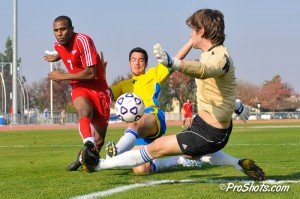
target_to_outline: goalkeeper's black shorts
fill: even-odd
[[[198,113],[194,118],[191,126],[187,129],[180,133],[176,135],[178,143],[184,155],[188,155],[195,156],[200,156],[216,152],[224,148],[228,141],[232,130],[232,120],[230,126],[226,129],[218,129],[209,125],[205,121],[200,118]]]

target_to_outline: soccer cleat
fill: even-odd
[[[238,163],[242,168],[244,173],[248,176],[254,180],[262,181],[266,179],[264,171],[257,165],[256,165],[254,161],[250,159],[240,159]]]
[[[82,161],[82,166],[84,171],[89,172],[93,172],[95,171],[95,167],[98,165],[99,161],[100,158],[99,153],[94,145],[91,141],[87,141],[84,145],[84,146],[81,153]]]
[[[181,156],[179,157],[181,162],[182,162],[183,167],[201,167],[203,163],[202,160],[198,159],[196,160],[184,158],[185,157]]]
[[[69,165],[68,164],[67,171],[74,171],[78,170],[78,168],[82,166],[82,163],[80,161],[80,157],[82,150],[82,148],[77,155],[75,160]]]
[[[106,150],[105,148],[106,152],[106,159],[108,159],[113,157],[117,155],[117,150],[115,145],[113,141],[109,141],[107,145],[106,146]]]

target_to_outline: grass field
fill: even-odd
[[[254,159],[264,170],[268,179],[267,183],[252,183],[244,174],[230,167],[221,167],[205,165],[201,168],[174,168],[166,172],[140,176],[134,175],[131,170],[109,170],[92,173],[86,173],[82,171],[72,172],[67,172],[66,167],[74,158],[81,146],[81,141],[76,129],[68,130],[51,130],[9,131],[0,132],[0,198],[70,198],[96,192],[104,194],[109,193],[108,198],[201,198],[205,197],[216,198],[231,198],[235,197],[244,198],[299,198],[300,186],[300,122],[285,124],[278,123],[258,124],[236,124],[229,142],[224,151],[237,157],[246,157]],[[289,190],[285,192],[256,192],[255,188],[265,186],[288,186]],[[116,141],[123,133],[123,128],[110,128],[107,134],[106,141],[112,140]],[[252,187],[252,190],[243,192],[239,191],[220,191],[220,185],[228,186],[233,184],[237,186]],[[178,126],[170,126],[167,133],[176,133],[182,129]],[[270,180],[283,181],[281,185],[268,184]],[[125,189],[124,191],[113,194],[113,188]],[[104,150],[100,153],[104,158]]]

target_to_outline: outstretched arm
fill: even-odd
[[[208,63],[204,63],[199,61],[187,61],[181,60],[175,57],[171,57],[166,51],[164,51],[160,44],[155,44],[154,47],[154,53],[158,61],[158,63],[160,63],[164,65],[172,70],[176,70],[181,72],[189,76],[196,78],[202,79],[224,75],[227,72],[231,62],[230,61],[226,54],[220,53],[213,55],[216,57],[213,61],[213,62]]]
[[[107,65],[107,61],[105,61],[103,52],[101,51],[99,55],[101,64],[103,66],[103,70],[105,78],[106,78],[106,71]]]
[[[88,67],[87,67],[83,70],[77,73],[71,74],[73,73],[65,73],[58,71],[53,71],[48,74],[48,78],[55,81],[68,80],[77,80],[82,81],[92,79],[95,77],[95,68],[94,66],[90,66]]]
[[[191,38],[186,44],[182,46],[182,47],[177,53],[175,57],[176,58],[181,60],[185,58],[188,53],[189,53],[192,48],[193,42]]]

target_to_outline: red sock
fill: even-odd
[[[95,140],[93,138],[91,127],[91,121],[88,117],[84,117],[79,120],[79,133],[80,133],[82,138],[84,141],[85,143],[86,138],[90,138],[87,140],[93,139],[91,140]]]

